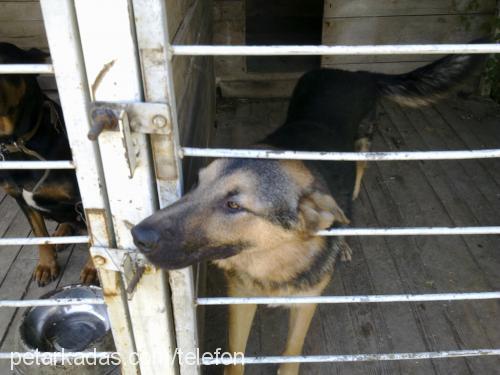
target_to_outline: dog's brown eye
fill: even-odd
[[[233,201],[228,201],[226,204],[228,208],[232,209],[234,210],[242,208],[240,206],[240,205]]]

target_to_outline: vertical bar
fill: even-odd
[[[89,100],[88,87],[74,5],[71,0],[41,0],[44,22],[52,58],[67,131],[74,161],[77,166],[76,172],[83,203],[86,213],[91,241],[94,246],[113,247],[114,240],[107,199],[106,186],[101,164],[99,147],[94,143],[88,141],[86,137],[90,124],[88,112]],[[119,273],[105,270],[98,270],[110,319],[116,349],[122,358],[122,373],[126,375],[138,375],[138,366],[132,362],[135,349],[123,284]]]
[[[133,0],[137,37],[144,83],[144,94],[147,101],[169,103],[172,131],[168,136],[158,135],[151,135],[152,152],[155,166],[160,208],[170,205],[182,195],[182,164],[175,150],[179,149],[179,131],[171,60],[169,55],[168,12],[165,0]],[[169,272],[173,311],[175,319],[176,344],[181,353],[195,353],[198,346],[196,310],[194,302],[194,279],[192,266],[181,270]],[[181,361],[179,365],[181,375],[196,375],[201,373],[199,364]]]
[[[87,72],[94,100],[105,101],[142,101],[142,83],[138,60],[131,2],[127,0],[75,0]],[[103,132],[99,137],[99,146],[101,151],[116,239],[118,248],[129,249],[134,247],[129,227],[155,211],[157,207],[157,197],[148,137],[138,133],[131,134],[137,157],[137,165],[130,179],[128,173],[128,166],[121,138],[117,132]],[[136,290],[128,304],[133,330],[141,373],[145,375],[174,374],[176,370],[172,359],[173,345],[170,334],[168,285],[164,271],[148,268],[137,284]]]

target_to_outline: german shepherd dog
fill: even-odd
[[[315,236],[317,231],[348,224],[353,196],[358,194],[364,167],[363,163],[341,162],[239,159],[217,159],[200,171],[198,184],[177,202],[145,219],[132,229],[135,245],[154,264],[165,269],[182,268],[203,260],[210,260],[225,271],[229,296],[319,296],[331,280],[336,258],[350,259],[351,251],[343,238]],[[457,55],[443,58],[431,64],[402,75],[392,75],[325,69],[311,71],[302,76],[293,93],[285,123],[261,142],[256,147],[293,150],[353,152],[370,149],[367,133],[378,100],[385,97],[403,105],[414,107],[429,104],[444,96],[462,81],[485,58],[481,56]],[[290,307],[289,332],[284,355],[300,355],[305,337],[316,308],[316,304],[297,304]],[[229,331],[228,344],[230,352],[244,352],[256,307],[251,305],[229,305]],[[280,365],[279,374],[298,374],[300,364],[288,363]],[[225,374],[243,374],[243,366],[225,367]]]
[[[65,130],[61,109],[59,105],[43,94],[35,75],[0,75],[0,159],[10,161],[71,160],[71,153]],[[36,237],[49,236],[44,219],[50,219],[60,223],[53,236],[64,236],[85,230],[81,200],[74,170],[1,170],[0,175],[0,184],[7,193],[15,199],[26,216]],[[44,244],[39,246],[39,261],[34,272],[34,278],[41,287],[58,277],[59,269],[56,259],[56,246]],[[49,55],[39,50],[33,49],[26,51],[8,43],[0,43],[0,63],[11,64],[43,63]],[[88,283],[95,280],[96,272],[90,259],[81,274],[82,281]]]

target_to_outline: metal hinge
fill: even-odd
[[[119,272],[121,273],[125,284],[128,300],[133,299],[132,298],[137,286],[146,270],[152,270],[154,267],[148,264],[143,255],[134,250],[117,249],[101,247],[91,247],[90,250],[93,261],[96,268]]]

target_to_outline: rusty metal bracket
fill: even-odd
[[[90,112],[92,121],[92,126],[88,134],[89,140],[96,140],[98,136],[103,130],[110,131],[119,131],[118,121],[122,112],[126,112],[132,132],[147,134],[160,134],[169,135],[172,131],[172,126],[169,105],[164,103],[154,103],[138,102],[126,103],[104,102],[95,102],[91,104]]]
[[[132,299],[135,290],[140,280],[147,268],[151,268],[153,266],[148,265],[144,256],[135,250],[128,250],[99,247],[91,247],[90,250],[95,268],[109,270],[121,273],[125,284],[128,299]]]

